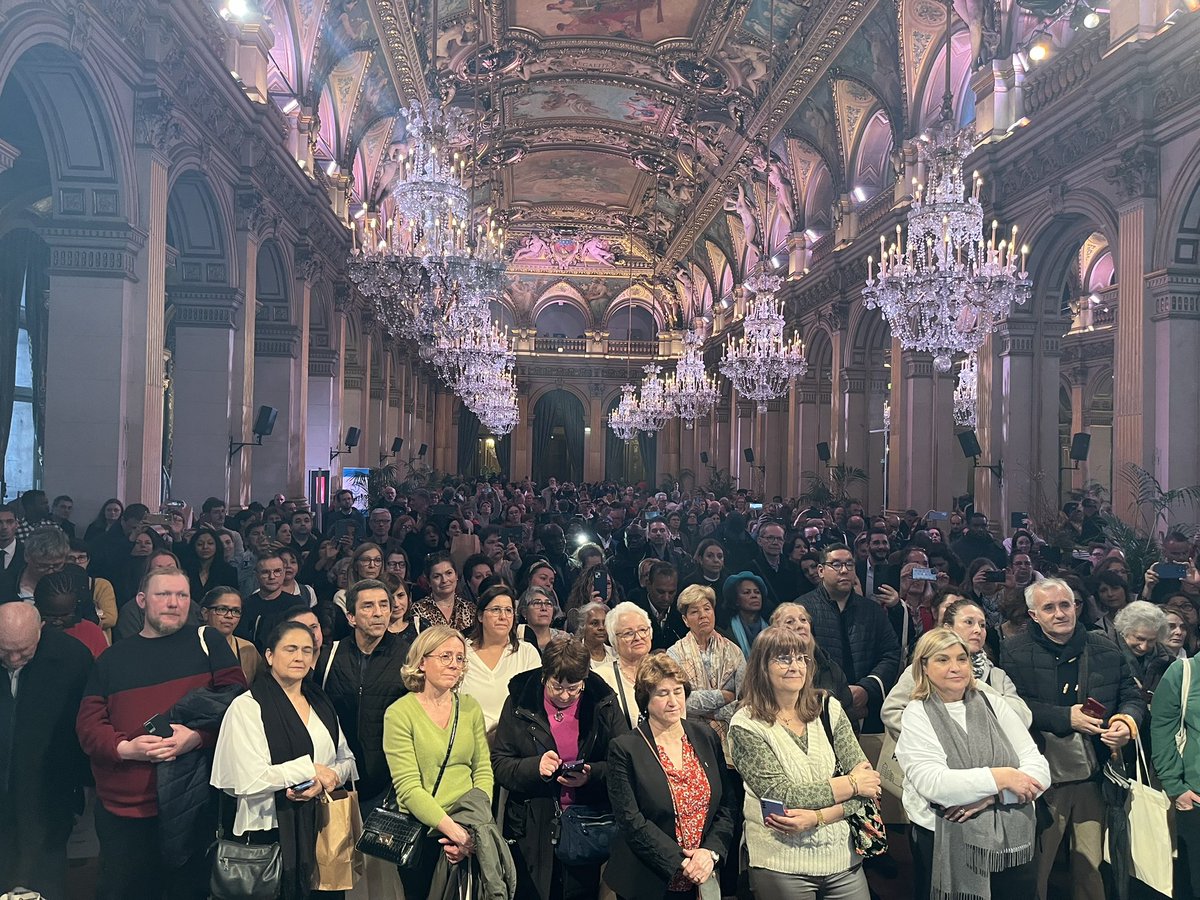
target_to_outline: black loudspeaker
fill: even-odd
[[[1073,435],[1069,453],[1069,458],[1074,461],[1087,461],[1090,447],[1090,434],[1081,432]]]
[[[816,450],[818,457],[821,462],[829,462],[831,458],[830,448],[828,442],[820,442],[816,444]]]
[[[973,429],[958,433],[957,438],[960,444],[964,456],[968,458],[979,457],[982,452],[974,430]]]
[[[699,458],[703,465],[708,465],[709,461],[709,457],[706,451],[701,451]]]
[[[349,449],[355,448],[359,442],[361,433],[359,427],[350,427],[347,432],[345,438],[345,446]]]
[[[746,462],[750,464],[754,464],[755,460],[754,452],[752,448],[744,448],[743,452],[744,456]]]
[[[427,444],[422,443],[419,448],[418,453],[418,457],[422,458],[426,456],[428,448]]]
[[[269,436],[272,432],[276,421],[277,413],[277,408],[264,405],[260,407],[252,428],[253,434],[261,436]]]
[[[401,450],[404,443],[404,439],[400,437],[395,437],[391,447],[391,454],[398,454]]]

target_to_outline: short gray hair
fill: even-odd
[[[611,609],[606,616],[605,625],[610,644],[615,651],[618,645],[617,630],[619,619],[624,615],[635,614],[642,619],[647,627],[652,627],[650,618],[647,612],[636,604],[629,601],[623,601]]]
[[[609,607],[604,603],[597,601],[591,601],[571,611],[567,619],[567,630],[574,634],[580,632],[592,612],[598,610],[603,612],[607,618]]]
[[[556,620],[563,615],[556,596],[553,590],[539,586],[530,586],[520,595],[517,605],[517,612],[523,617],[531,602],[540,599],[550,600],[554,607],[554,616]]]
[[[1134,631],[1141,629],[1149,629],[1156,632],[1158,641],[1164,640],[1168,632],[1168,625],[1165,612],[1155,604],[1140,600],[1134,600],[1118,611],[1114,619],[1114,625],[1118,633],[1123,637]]]
[[[56,526],[44,526],[36,529],[25,539],[23,551],[25,559],[39,563],[59,559],[64,559],[69,551],[69,540],[63,531]]]
[[[1064,580],[1057,578],[1049,577],[1030,583],[1023,592],[1028,610],[1033,610],[1036,606],[1038,594],[1044,594],[1053,589],[1064,591],[1068,596],[1075,598],[1074,589]]]

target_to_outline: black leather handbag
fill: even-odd
[[[553,838],[555,856],[564,864],[575,866],[598,864],[607,861],[610,855],[610,846],[616,831],[616,823],[613,812],[575,804],[564,810],[559,809],[556,801],[556,832]]]
[[[279,895],[282,883],[282,862],[280,845],[277,841],[267,844],[253,844],[226,837],[224,830],[224,819],[218,812],[219,822],[210,875],[210,895],[213,900],[275,900]],[[222,792],[220,804],[225,804],[227,796]]]
[[[420,869],[429,853],[437,846],[430,838],[430,829],[411,814],[400,811],[393,788],[382,805],[373,809],[364,819],[362,834],[356,844],[356,850],[406,869]],[[452,751],[459,718],[459,701],[455,695],[453,721],[447,750],[431,793],[436,794]]]

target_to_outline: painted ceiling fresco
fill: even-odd
[[[387,207],[398,168],[392,155],[405,138],[401,111],[412,100],[440,96],[481,121],[472,145],[489,162],[475,182],[476,196],[493,203],[524,263],[584,279],[577,284],[590,305],[614,302],[630,273],[681,319],[702,314],[742,277],[761,247],[785,247],[789,234],[808,232],[810,242],[827,233],[837,218],[833,208],[862,183],[875,192],[890,190],[892,143],[912,137],[940,102],[939,66],[946,17],[940,0],[352,0],[256,0],[276,30],[269,84],[274,102],[288,115],[316,115],[316,170],[351,178],[351,210]],[[980,30],[957,23],[955,86],[966,85]],[[563,246],[619,247],[610,264],[590,255],[563,255]],[[988,3],[957,3],[958,17]],[[637,235],[636,252],[629,252],[627,236],[631,223]],[[707,284],[688,287],[698,274]]]

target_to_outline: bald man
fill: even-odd
[[[82,643],[57,629],[44,629],[37,609],[29,603],[15,602],[0,605],[0,808],[6,811],[0,818],[0,885],[22,885],[49,897],[65,896],[66,846],[77,810],[82,808],[82,789],[88,763],[80,748],[74,726],[84,687],[93,665],[91,654]]]

